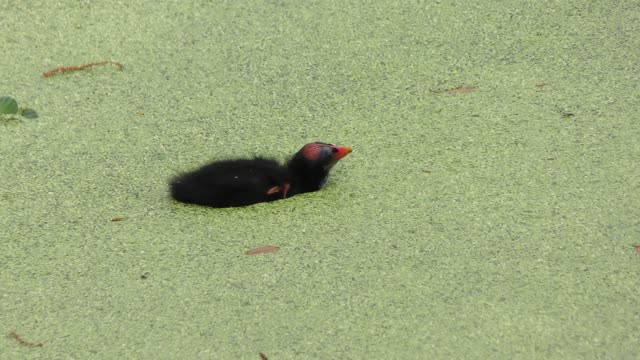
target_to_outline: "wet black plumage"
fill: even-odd
[[[297,194],[319,190],[325,182],[330,170],[337,161],[351,152],[352,148],[319,142],[307,144],[290,159],[286,164],[282,165],[275,160],[259,157],[251,159],[225,160],[211,163],[191,172],[183,174],[173,179],[170,185],[171,196],[176,200],[183,202],[219,208],[244,206],[262,202],[269,202],[293,196]]]

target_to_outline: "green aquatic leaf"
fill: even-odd
[[[36,119],[38,116],[37,112],[34,110],[30,108],[25,108],[21,109],[21,115],[26,118],[31,119]]]
[[[3,96],[1,97],[0,98],[0,114],[16,114],[18,111],[18,106],[17,101],[13,98],[9,96]]]

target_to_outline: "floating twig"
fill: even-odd
[[[264,247],[259,247],[245,252],[246,255],[251,256],[259,255],[260,254],[275,253],[279,252],[280,248],[276,246],[262,246]]]
[[[464,86],[466,87],[461,87],[453,89],[448,90],[444,91],[448,94],[449,94],[468,93],[473,91],[477,88],[474,86]]]
[[[260,352],[259,355],[261,360],[268,360],[267,356]]]
[[[36,343],[30,342],[24,339],[20,336],[14,331],[12,331],[7,335],[15,339],[21,344],[25,346],[31,347],[38,346],[36,347],[41,347],[44,345],[40,342]]]
[[[62,66],[57,67],[42,73],[43,77],[48,77],[56,73],[62,73],[82,70],[88,68],[95,66],[112,65],[117,66],[120,71],[122,71],[124,67],[122,64],[114,61],[102,61],[98,62],[92,62],[80,65]]]

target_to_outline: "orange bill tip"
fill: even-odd
[[[346,156],[350,153],[352,152],[352,148],[347,146],[335,146],[335,147],[338,151],[335,155],[336,160],[338,160]]]

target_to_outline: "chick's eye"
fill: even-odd
[[[334,147],[331,147],[332,154],[333,152],[334,154],[338,152],[338,149]]]

